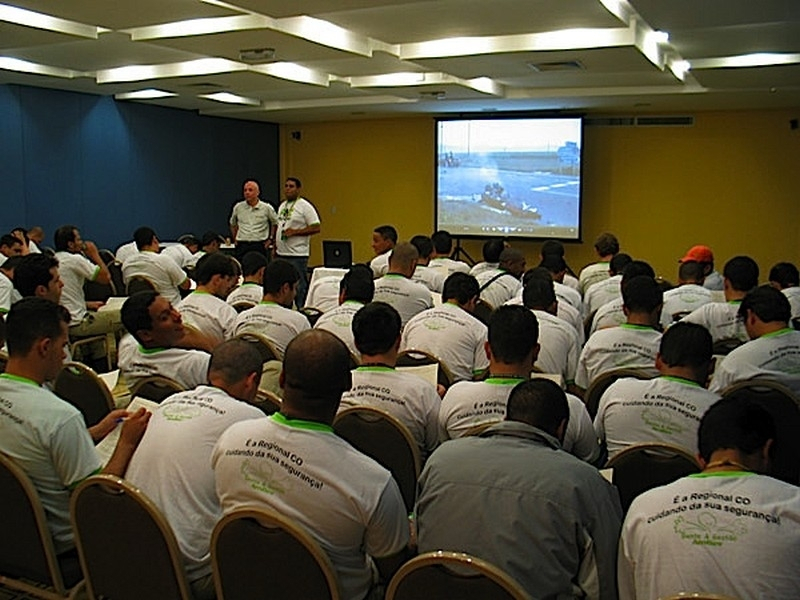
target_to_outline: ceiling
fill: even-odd
[[[0,5],[0,83],[14,83],[129,98],[125,94],[154,88],[172,96],[137,101],[234,118],[283,123],[461,112],[568,110],[594,114],[800,107],[800,0],[232,0],[20,0]]]

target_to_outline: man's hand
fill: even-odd
[[[105,302],[101,301],[86,301],[86,303],[87,309],[96,311],[100,308],[105,305]]]
[[[119,422],[126,418],[129,414],[127,410],[121,409],[114,409],[99,422],[88,429],[93,441],[97,443],[101,440],[116,427]]]
[[[101,264],[102,260],[99,254],[97,247],[94,242],[90,241],[84,241],[84,254],[97,264]]]
[[[124,444],[135,449],[138,445],[147,428],[151,413],[144,408],[140,408],[134,413],[127,416],[123,422],[118,446]]]

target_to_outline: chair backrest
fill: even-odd
[[[730,596],[710,593],[702,592],[683,592],[678,594],[662,597],[658,600],[738,600],[738,599]]]
[[[289,518],[266,510],[240,509],[227,514],[216,524],[211,539],[211,552],[214,577],[218,600],[250,600],[257,597],[267,597],[271,600],[338,600],[340,596],[336,574],[329,558],[310,534]]]
[[[128,282],[126,288],[127,295],[129,296],[141,291],[146,291],[155,290],[154,284],[146,278],[142,276],[133,276]]]
[[[180,553],[173,531],[159,510],[143,493],[119,477],[108,475],[96,475],[84,480],[73,493],[70,505],[71,519],[81,563],[91,598],[111,598],[117,600],[192,600]]]
[[[67,595],[66,586],[73,586],[82,578],[77,566],[69,572],[65,569],[63,575],[56,555],[43,508],[36,489],[23,469],[5,454],[0,453],[0,526],[4,541],[0,545],[0,584],[42,598],[62,597]],[[46,586],[49,590],[38,587],[33,583]]]
[[[69,362],[62,366],[54,382],[54,393],[80,410],[88,427],[95,425],[107,415],[115,406],[111,392],[108,388],[93,370],[84,364],[75,362]]]
[[[297,311],[305,316],[308,320],[311,326],[313,327],[322,315],[323,311],[315,307],[305,306]]]
[[[237,335],[236,338],[246,341],[254,345],[259,352],[264,363],[273,360],[282,360],[282,355],[274,346],[271,341],[264,336],[257,333],[248,332]]]
[[[131,397],[140,396],[149,400],[159,403],[171,395],[186,390],[179,383],[167,377],[159,375],[153,375],[138,380],[131,388]]]
[[[122,264],[118,261],[115,260],[106,264],[111,277],[111,283],[114,289],[114,296],[120,297],[125,295],[126,289],[122,272]]]
[[[744,396],[756,402],[770,413],[776,426],[776,438],[771,449],[771,476],[795,485],[800,484],[800,413],[800,407],[797,396],[787,387],[774,381],[757,378],[736,383],[723,390],[722,395],[726,397],[735,397]]]
[[[341,411],[336,417],[333,424],[334,431],[359,451],[371,457],[391,472],[399,487],[408,511],[412,513],[416,496],[417,481],[419,477],[421,465],[420,451],[407,427],[393,416],[378,409],[370,407],[354,407]]]
[[[623,509],[626,512],[635,497],[644,492],[655,487],[665,485],[685,476],[702,471],[702,469],[696,458],[685,449],[675,445],[660,443],[646,443],[633,445],[619,452],[607,463],[606,468],[613,468],[612,482],[618,489]]]
[[[608,371],[597,376],[589,385],[584,395],[584,401],[587,411],[593,420],[596,415],[598,410],[600,399],[608,387],[617,380],[621,378],[633,377],[639,379],[648,379],[652,378],[652,374],[636,369],[625,368]]]
[[[112,282],[106,283],[101,283],[94,281],[85,281],[83,286],[84,296],[87,301],[101,301],[105,302],[109,298],[115,295],[115,289]]]
[[[282,405],[282,401],[281,398],[271,391],[264,389],[259,389],[255,399],[252,404],[264,412],[265,415],[269,416],[279,411]]]
[[[385,600],[450,600],[455,598],[469,600],[530,600],[531,596],[512,578],[500,568],[486,561],[464,553],[436,551],[422,554],[405,563],[392,578],[387,589]]]
[[[489,319],[494,310],[490,303],[482,299],[478,299],[476,303],[472,314],[483,323],[488,326]]]
[[[398,366],[414,366],[438,364],[437,377],[437,382],[447,388],[453,383],[453,376],[451,372],[444,363],[435,356],[425,351],[416,349],[410,349],[402,351],[398,354],[396,364]]]
[[[791,323],[794,329],[796,330],[800,330],[800,317],[795,317],[791,319]]]
[[[726,355],[744,343],[744,341],[738,338],[728,338],[715,341],[713,344],[713,354],[718,355]]]
[[[254,307],[256,303],[246,300],[241,300],[231,305],[238,314],[244,311]]]

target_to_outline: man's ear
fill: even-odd
[[[492,359],[492,354],[489,342],[488,341],[484,343],[484,348],[487,359],[491,361]]]
[[[285,371],[282,369],[279,376],[279,387],[284,390],[285,382]]]

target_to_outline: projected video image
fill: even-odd
[[[557,237],[576,240],[580,235],[581,145],[581,122],[579,118],[550,119],[443,120],[438,122],[437,157],[437,228],[449,230],[455,236]]]

